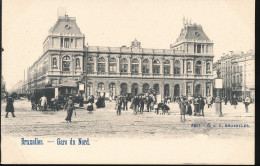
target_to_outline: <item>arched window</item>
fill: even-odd
[[[187,73],[191,73],[192,72],[191,67],[191,62],[187,62]]]
[[[80,68],[80,59],[78,58],[76,58],[76,68]]]
[[[94,71],[94,61],[92,57],[88,57],[87,60],[87,72],[88,74],[92,74]]]
[[[149,72],[149,60],[148,59],[144,59],[143,62],[143,72],[144,74],[148,74]]]
[[[98,86],[98,90],[105,90],[105,88],[104,83],[99,83]]]
[[[208,62],[206,65],[206,73],[209,74],[211,73],[211,64]]]
[[[63,61],[63,71],[70,71],[70,57],[68,56],[64,56],[63,59],[62,63]]]
[[[139,72],[139,63],[138,59],[133,59],[132,62],[132,74],[138,74]]]
[[[154,59],[153,66],[153,73],[156,74],[160,74],[160,62],[157,58],[155,61]]]
[[[180,74],[180,63],[177,59],[174,63],[174,74]]]
[[[93,85],[90,81],[87,85],[87,96],[93,95]]]
[[[57,66],[57,60],[55,56],[52,60],[52,67],[56,68]]]
[[[115,83],[111,83],[109,86],[110,95],[113,96],[117,95],[116,94],[116,87]]]
[[[105,59],[102,57],[98,59],[98,72],[100,73],[104,73],[105,71]]]
[[[116,72],[116,68],[117,64],[116,63],[116,59],[115,58],[111,58],[109,62],[109,72],[114,73]]]
[[[144,85],[143,83],[143,93],[148,93],[149,89],[149,84],[145,83]]]
[[[164,73],[165,75],[169,75],[170,73],[170,61],[169,60],[165,60],[164,63]]]
[[[125,58],[121,59],[121,61],[120,66],[121,64],[120,72],[123,73],[127,73],[128,71],[128,62],[126,58]]]
[[[200,60],[196,62],[195,69],[195,74],[201,75],[202,73],[201,69],[202,71],[202,62]]]

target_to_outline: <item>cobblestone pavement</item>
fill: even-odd
[[[218,117],[215,113],[215,105],[211,108],[205,107],[205,117],[191,116],[186,116],[186,121],[181,123],[180,119],[179,110],[177,103],[170,103],[169,106],[171,109],[167,115],[158,115],[153,112],[145,112],[142,114],[134,114],[132,110],[122,111],[122,115],[117,115],[115,109],[115,102],[106,102],[106,108],[102,109],[95,109],[94,111],[90,112],[83,108],[76,108],[76,117],[73,113],[72,122],[68,123],[65,121],[66,111],[61,110],[57,112],[50,111],[39,111],[31,110],[31,106],[29,101],[25,99],[20,100],[16,100],[14,104],[16,117],[14,119],[9,113],[9,118],[5,118],[5,109],[6,103],[2,102],[1,108],[2,134],[12,136],[39,136],[44,137],[69,136],[106,137],[125,137],[129,138],[133,137],[142,138],[152,137],[157,138],[157,136],[168,138],[173,138],[192,137],[201,134],[214,138],[225,138],[254,136],[255,123],[254,125],[255,118],[254,114],[255,108],[253,103],[249,107],[249,113],[245,113],[244,104],[240,103],[239,104],[236,109],[228,103],[227,105],[222,104],[224,117]],[[225,127],[226,124],[235,125],[247,125],[250,127]],[[192,124],[200,124],[200,127],[192,127]]]

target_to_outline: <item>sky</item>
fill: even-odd
[[[76,17],[76,21],[82,33],[85,34],[85,41],[90,46],[103,46],[120,47],[123,45],[130,46],[130,44],[135,38],[141,42],[143,48],[148,48],[169,49],[171,44],[173,44],[179,35],[183,26],[183,17],[192,19],[192,23],[200,24],[207,35],[214,43],[214,61],[218,60],[223,54],[232,51],[247,51],[254,48],[255,42],[255,2],[252,0],[2,0],[2,46],[5,50],[2,53],[2,74],[8,90],[20,80],[24,80],[24,71],[36,61],[43,53],[43,42],[47,36],[49,29],[56,23],[58,16],[58,9],[66,9],[66,13],[71,17]]]

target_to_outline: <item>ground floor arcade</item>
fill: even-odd
[[[120,78],[108,78],[92,77],[87,80],[86,96],[92,95],[97,96],[104,94],[107,96],[116,96],[122,94],[130,94],[133,96],[139,93],[146,93],[151,87],[155,92],[156,94],[160,94],[164,97],[168,96],[170,97],[186,95],[188,94],[193,95],[200,95],[205,97],[208,95],[213,96],[213,83],[212,85],[213,80],[194,80],[188,79],[190,80],[172,79],[152,79],[128,78],[124,79]]]

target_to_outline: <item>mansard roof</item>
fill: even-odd
[[[187,25],[185,25],[185,26],[181,31],[180,35],[177,39],[176,42],[188,40],[197,40],[210,41],[210,40],[206,34],[205,34],[201,25],[191,24]]]
[[[79,27],[78,27],[76,23],[76,19],[73,17],[68,17],[68,15],[65,15],[65,17],[59,17],[59,18],[56,23],[49,31],[50,34],[61,34],[59,33],[65,34],[69,34],[82,35],[82,34]]]

